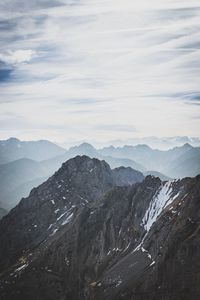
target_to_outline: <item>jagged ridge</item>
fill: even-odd
[[[27,199],[23,199],[20,203],[0,224],[0,236],[4,247],[0,249],[2,275],[1,280],[1,299],[8,299],[108,299],[151,299],[160,299],[162,290],[162,299],[182,299],[185,290],[189,289],[188,270],[194,273],[190,280],[194,285],[198,277],[197,268],[190,267],[188,253],[183,254],[184,262],[188,266],[186,270],[179,265],[177,270],[173,267],[179,250],[183,247],[191,248],[196,242],[197,250],[193,249],[193,257],[199,261],[199,255],[197,237],[199,217],[199,189],[200,177],[193,179],[189,178],[168,183],[162,183],[160,179],[148,175],[143,182],[130,185],[130,176],[124,181],[124,171],[120,180],[120,169],[112,171],[105,162],[85,157],[78,157],[65,163],[59,171],[45,183],[38,188],[33,190]],[[165,274],[165,267],[169,256],[171,265],[170,273]],[[191,298],[198,295],[199,287],[190,292]],[[174,290],[172,280],[176,281],[178,289]]]

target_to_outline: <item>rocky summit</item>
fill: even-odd
[[[22,199],[18,205],[0,221],[0,300],[22,300],[26,299],[35,300],[128,300],[183,300],[200,299],[200,241],[199,237],[200,225],[200,176],[178,180],[162,182],[158,177],[148,176],[145,179],[141,173],[130,168],[119,168],[112,170],[106,162],[84,156],[78,156],[69,160],[51,177],[45,182],[31,191],[29,197]]]

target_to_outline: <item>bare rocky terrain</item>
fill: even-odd
[[[29,197],[22,199],[18,205],[6,216],[0,222],[0,296],[2,300],[20,299],[43,300],[64,299],[77,300],[116,300],[120,299],[133,300],[147,300],[162,299],[166,300],[199,299],[200,295],[200,289],[199,285],[200,275],[199,255],[200,251],[199,233],[200,223],[200,176],[178,180],[162,182],[158,177],[148,176],[144,179],[141,174],[129,168],[120,168],[112,170],[106,162],[84,156],[77,156],[63,164],[59,170],[45,182],[31,191]]]

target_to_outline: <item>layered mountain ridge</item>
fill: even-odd
[[[38,230],[41,229],[42,237],[45,229],[51,231],[58,229],[53,227],[53,223],[62,219],[62,215],[66,215],[69,209],[75,210],[77,204],[81,207],[87,205],[94,204],[96,200],[107,191],[113,187],[118,186],[129,185],[138,181],[142,181],[144,177],[141,173],[131,169],[121,168],[111,170],[109,166],[105,161],[101,161],[84,156],[77,156],[77,157],[66,162],[62,166],[55,174],[37,188],[32,190],[29,197],[21,200],[21,202],[11,212],[8,217],[5,217],[2,221],[3,226],[0,230],[3,228],[2,234],[5,235],[5,241],[1,240],[3,245],[0,252],[5,248],[5,253],[10,260],[6,243],[11,239],[16,240],[13,238],[17,229],[20,232],[24,233],[26,239],[32,233],[31,229],[24,232],[23,227],[26,223],[38,229],[33,233],[36,233],[38,238]],[[18,219],[20,214],[20,220],[17,221],[14,228],[11,227],[9,216]],[[16,247],[11,246],[11,251],[13,247],[14,252],[10,252],[12,257],[16,252]],[[35,224],[35,218],[39,220],[39,224]],[[21,243],[19,238],[15,241]],[[24,247],[24,241],[21,246]],[[10,231],[8,232],[9,227]]]
[[[200,294],[198,283],[199,277],[199,241],[198,237],[200,216],[200,177],[163,182],[157,177],[148,176],[139,180],[132,169],[120,168],[112,170],[106,162],[84,156],[79,156],[68,161],[50,178],[37,188],[32,190],[29,197],[23,200],[6,216],[0,222],[0,237],[2,245],[0,249],[0,299],[49,299],[77,299],[95,300],[102,299],[150,300],[157,299],[198,299]]]
[[[19,139],[15,138],[10,138],[6,140],[0,140],[0,165],[6,163],[19,159],[24,158],[28,158],[33,160],[40,161],[46,159],[48,159],[54,156],[63,154],[66,150],[56,144],[46,140],[32,141],[20,141]]]
[[[160,176],[161,180],[170,180],[170,178],[181,178],[189,176],[193,177],[200,173],[200,148],[195,148],[188,144],[165,151],[153,149],[146,145],[115,147],[112,146],[101,149],[97,149],[88,143],[84,143],[78,146],[71,147],[69,150],[65,150],[50,142],[46,141],[23,142],[16,139],[12,138],[5,141],[0,141],[0,163],[4,160],[5,153],[9,163],[0,164],[0,178],[4,178],[0,182],[0,206],[8,211],[16,205],[22,197],[27,197],[31,189],[39,185],[51,176],[61,165],[65,161],[78,155],[86,155],[92,158],[97,158],[101,160],[105,160],[112,168],[125,167],[130,167],[146,175]],[[13,159],[18,157],[14,162]]]

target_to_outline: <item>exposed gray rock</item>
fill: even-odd
[[[0,207],[0,219],[8,213],[9,212],[4,209]]]
[[[159,178],[148,176],[141,182],[130,185],[134,180],[134,173],[129,169],[120,168],[113,171],[106,162],[79,156],[64,163],[61,169],[48,180],[37,188],[33,190],[28,198],[22,200],[0,223],[0,237],[1,241],[0,256],[1,275],[0,280],[0,296],[2,300],[19,299],[34,299],[48,300],[52,299],[89,300],[111,300],[124,299],[128,300],[181,299],[199,299],[200,289],[198,284],[199,276],[199,258],[200,186],[200,176],[193,179],[189,178],[181,180],[163,183]]]

